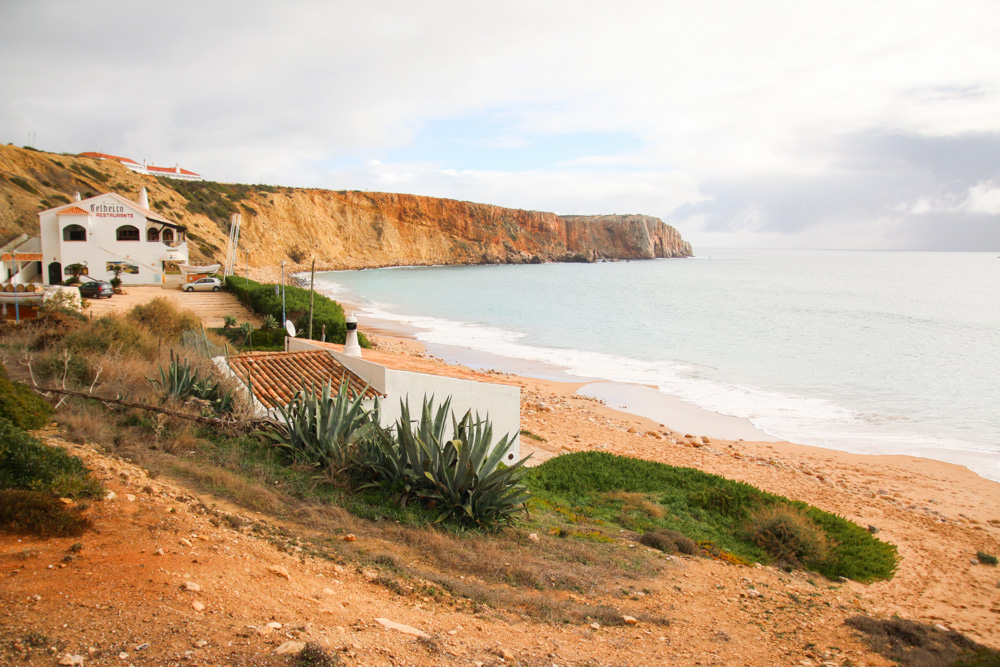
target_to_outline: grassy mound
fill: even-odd
[[[13,382],[8,378],[6,368],[0,363],[0,417],[23,429],[35,429],[44,426],[51,416],[53,411],[52,407],[26,385],[19,382]]]
[[[844,577],[863,582],[891,578],[897,563],[896,547],[875,538],[864,529],[847,520],[803,503],[765,492],[750,485],[696,470],[598,452],[583,452],[556,457],[533,469],[525,481],[534,497],[533,506],[536,512],[576,524],[576,533],[617,532],[617,527],[649,535],[644,542],[653,546],[665,545],[667,551],[678,544],[668,531],[675,531],[695,541],[707,552],[736,561],[751,561],[801,566],[831,578]]]

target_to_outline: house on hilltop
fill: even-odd
[[[128,158],[96,152],[85,152],[78,155],[104,160],[114,160],[119,162],[128,168],[137,173],[145,175],[160,176],[182,180],[199,181],[205,180],[201,175],[176,165],[173,167],[160,167],[150,164],[146,164],[144,160],[142,164]]]

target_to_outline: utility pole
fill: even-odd
[[[286,321],[285,302],[285,276],[284,272],[285,266],[285,262],[283,259],[281,262],[281,287],[282,309],[282,325],[283,327]]]
[[[310,292],[309,314],[308,337],[311,341],[313,338],[313,315],[314,293],[315,267],[315,260],[313,257],[311,269]]]

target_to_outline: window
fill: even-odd
[[[163,243],[172,243],[174,240],[174,234],[173,230],[169,229],[164,229],[162,235],[162,239]]]
[[[140,233],[137,227],[129,225],[124,225],[116,229],[116,241],[140,241]]]
[[[63,230],[63,241],[87,241],[87,231],[83,226],[76,224],[69,224]]]
[[[159,230],[155,228],[149,228],[147,231],[147,242],[159,242]]]

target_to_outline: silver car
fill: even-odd
[[[211,277],[207,277],[196,280],[183,286],[185,292],[202,291],[210,291],[219,292],[222,287],[222,282],[217,278]]]

